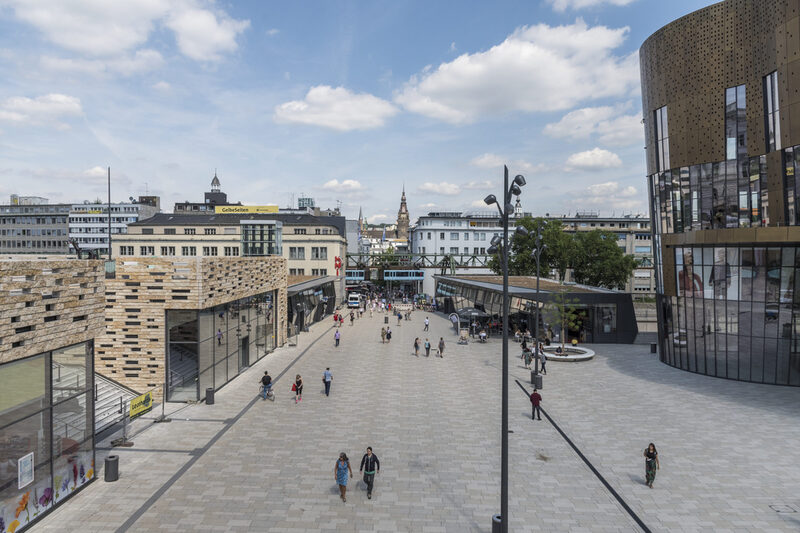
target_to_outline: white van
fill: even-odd
[[[348,296],[347,308],[361,308],[361,300],[362,296],[357,293],[350,293]]]

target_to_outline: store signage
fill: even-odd
[[[130,411],[129,415],[131,419],[135,418],[150,411],[153,405],[152,392],[148,392],[130,401]]]
[[[34,453],[32,452],[18,459],[18,489],[21,489],[34,481]]]
[[[266,205],[262,206],[215,206],[215,214],[251,214],[278,213],[280,208],[276,205]]]

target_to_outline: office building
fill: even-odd
[[[118,235],[124,235],[127,231],[128,225],[138,221],[148,219],[157,213],[159,202],[151,200],[154,197],[148,197],[145,203],[120,203],[114,204],[85,202],[81,204],[73,204],[70,209],[69,218],[69,239],[71,244],[76,244],[81,251],[91,251],[96,250],[105,255],[107,254],[109,233],[109,207],[111,212],[111,220],[110,229],[113,241]]]
[[[800,121],[795,111],[800,103],[800,83],[795,75],[800,49],[798,37],[799,4],[782,0],[727,0],[693,12],[663,27],[646,40],[640,50],[643,113],[645,121],[648,183],[653,227],[659,324],[659,357],[665,363],[691,372],[743,381],[800,386],[800,307],[796,281],[800,260],[800,208]]]
[[[0,254],[66,254],[70,252],[69,237],[69,220],[71,205],[67,204],[48,204],[45,198],[34,203],[20,200],[12,195],[11,204],[0,206]]]

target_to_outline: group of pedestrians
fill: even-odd
[[[359,472],[363,474],[363,481],[366,486],[368,499],[372,499],[375,475],[380,472],[380,462],[377,456],[373,452],[372,447],[367,447],[366,451],[361,460]],[[340,493],[340,497],[343,502],[347,502],[346,493],[349,479],[353,477],[353,471],[346,453],[341,452],[334,468],[334,472]]]
[[[420,337],[416,337],[413,344],[414,352],[414,356],[419,356],[419,350],[422,345],[424,347],[426,357],[430,357],[431,344],[428,338],[425,338],[424,345],[421,343]],[[445,342],[441,336],[437,347],[437,351],[436,355],[443,358],[445,347]]]

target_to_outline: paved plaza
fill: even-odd
[[[491,515],[499,511],[501,340],[459,346],[445,316],[417,312],[400,326],[392,319],[392,344],[380,344],[383,314],[341,327],[341,347],[334,348],[333,332],[327,319],[299,337],[298,346],[280,348],[216,393],[216,405],[171,405],[173,422],[153,425],[134,437],[135,447],[111,451],[120,457],[120,480],[109,484],[100,479],[32,528],[36,531],[163,531],[394,531],[439,532],[490,531]],[[647,346],[593,345],[598,356],[586,363],[549,363],[542,393],[546,412],[651,531],[797,531],[800,527],[800,465],[794,453],[800,438],[800,389],[742,383],[689,374],[659,363]],[[519,379],[530,392],[529,373],[518,358],[519,346],[511,342],[510,434],[510,531],[636,531],[640,528],[548,420],[531,421],[530,402],[513,379]],[[368,444],[382,461],[372,500],[368,500],[357,466]],[[413,355],[412,342],[422,333],[424,316],[432,318],[428,336],[434,346],[441,335],[447,343],[444,359]],[[340,451],[347,452],[355,469],[346,504],[340,500],[332,469]],[[652,490],[644,485],[643,449],[651,441],[658,446],[661,467]],[[276,377],[276,402],[257,400],[258,380],[266,368]],[[297,372],[305,379],[304,400],[295,406],[290,386]],[[327,365],[334,375],[331,397],[324,397],[321,375]],[[98,467],[108,451],[98,450]]]

